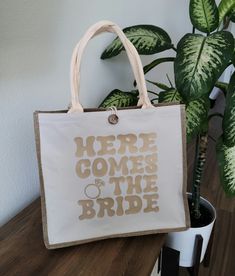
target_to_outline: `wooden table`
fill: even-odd
[[[70,275],[74,276],[78,275],[91,276],[107,275],[112,276],[126,275],[131,276],[141,276],[150,275],[165,240],[166,235],[162,234],[125,238],[110,239],[67,248],[52,250],[47,250],[44,245],[43,240],[41,220],[40,200],[38,199],[31,204],[0,229],[0,275],[8,276],[15,275],[19,276],[36,275],[54,275],[58,276],[63,275],[69,276]]]

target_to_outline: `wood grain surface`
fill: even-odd
[[[52,250],[47,250],[44,245],[43,241],[41,219],[40,200],[38,199],[25,209],[4,226],[0,229],[0,276],[17,275],[21,276],[34,275],[54,275],[58,276],[63,275],[78,275],[93,276],[110,275],[114,276],[123,275],[134,275],[139,276],[150,275],[164,242],[165,238],[165,234],[161,234],[127,238],[119,238],[96,242],[62,249]]]

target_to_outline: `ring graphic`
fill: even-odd
[[[91,199],[95,199],[99,197],[101,193],[101,187],[105,185],[104,181],[100,179],[95,179],[95,183],[92,183],[87,185],[84,190],[84,194],[85,194],[87,198]]]

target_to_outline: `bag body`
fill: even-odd
[[[68,246],[106,238],[150,234],[184,230],[190,226],[186,192],[185,110],[183,105],[161,105],[153,106],[148,97],[140,59],[134,47],[125,36],[117,25],[108,21],[102,21],[92,26],[87,32],[75,48],[71,63],[71,80],[72,106],[69,111],[47,112],[35,112],[35,130],[41,189],[43,228],[45,245],[48,249]],[[107,110],[97,109],[83,109],[78,98],[81,56],[90,38],[103,31],[115,32],[120,37],[129,57],[137,82],[140,95],[137,108],[114,109]]]

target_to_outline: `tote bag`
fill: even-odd
[[[147,92],[141,61],[135,48],[122,31],[116,24],[108,21],[101,21],[90,27],[75,48],[71,59],[71,108],[67,111],[39,111],[34,114],[36,142],[41,188],[41,200],[44,240],[46,247],[50,249],[84,243],[106,238],[132,236],[183,230],[189,227],[189,217],[186,193],[185,121],[185,110],[183,105],[161,105],[153,106],[150,101]],[[119,109],[84,109],[79,101],[80,67],[83,52],[88,42],[93,36],[105,31],[117,34],[125,48],[128,57],[138,86],[139,96],[138,106],[133,108]]]

